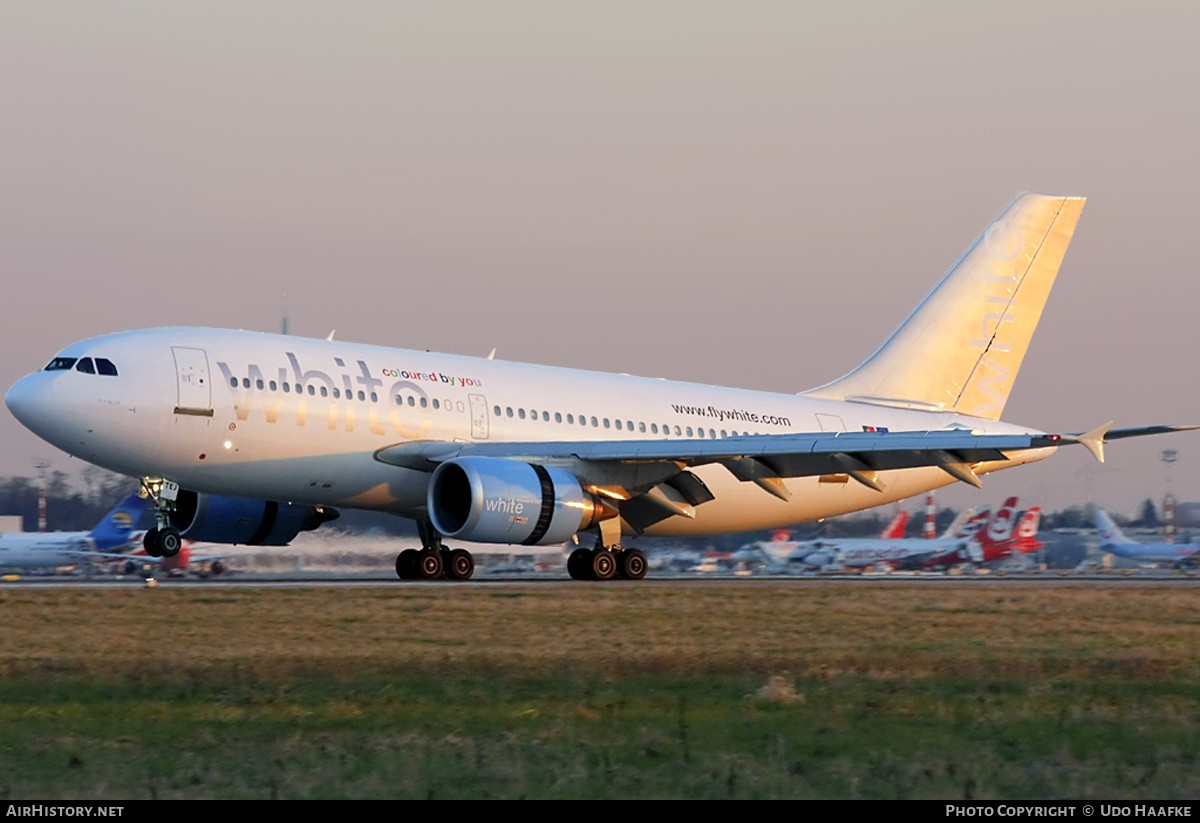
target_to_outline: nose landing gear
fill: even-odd
[[[180,486],[174,482],[155,478],[142,478],[141,483],[144,496],[152,500],[156,508],[156,527],[147,531],[143,539],[143,547],[149,556],[157,558],[174,558],[182,548],[182,540],[180,532],[171,524],[170,515],[174,510]]]

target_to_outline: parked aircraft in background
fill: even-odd
[[[742,546],[729,557],[731,564],[753,565],[760,564],[770,573],[786,573],[790,558],[799,552],[803,554],[805,547],[813,547],[819,540],[809,540],[797,541],[791,539],[792,530],[780,529],[774,532],[769,540],[753,542]],[[880,534],[878,540],[893,540],[902,539],[909,515],[906,511],[900,510],[884,528]]]
[[[966,564],[981,565],[1000,561],[1036,551],[1045,545],[1037,539],[1041,511],[1040,507],[1033,507],[1022,515],[1014,528],[1009,516],[1007,528],[999,527],[993,529],[991,523],[972,540],[946,551],[921,559],[918,566],[927,569],[943,569]],[[1011,510],[1015,510],[1015,498],[1009,498],[1014,503]]]
[[[143,544],[144,534],[134,534],[131,540],[131,545],[140,547],[123,556],[118,562],[120,572],[129,575],[156,570],[162,571],[169,576],[185,576],[191,571],[202,577],[221,575],[227,570],[226,561],[230,555],[204,552],[197,553],[192,541],[184,540],[178,553],[169,557],[155,557],[148,554]]]
[[[967,520],[951,535],[933,539],[915,538],[887,541],[860,538],[816,539],[798,547],[788,558],[788,566],[794,570],[810,571],[835,568],[858,569],[870,567],[892,569],[921,567],[926,559],[941,553],[948,553],[975,544],[988,525],[1016,505],[1016,497],[1009,499],[997,514],[989,517],[987,509]]]
[[[1181,566],[1195,564],[1200,546],[1194,543],[1182,544],[1160,542],[1142,543],[1126,536],[1103,507],[1095,506],[1094,511],[1094,520],[1100,539],[1100,551],[1143,563],[1164,563]]]
[[[151,504],[134,493],[122,501],[90,531],[64,532],[23,532],[0,535],[0,566],[18,568],[51,568],[122,556],[120,549],[128,544],[138,521]]]
[[[778,394],[295,337],[201,328],[171,328],[118,333],[73,344],[7,391],[6,405],[25,426],[71,455],[142,480],[157,503],[157,527],[147,534],[147,549],[168,556],[179,552],[181,537],[212,542],[279,544],[331,517],[330,505],[380,510],[416,519],[424,548],[401,553],[396,564],[400,578],[470,577],[475,563],[469,551],[444,547],[442,537],[486,543],[561,544],[582,530],[595,532],[595,545],[574,550],[567,567],[575,579],[641,578],[647,561],[639,549],[621,547],[622,534],[695,535],[777,528],[890,503],[959,481],[979,486],[983,474],[1047,458],[1060,445],[1082,443],[1100,460],[1107,440],[1179,430],[1172,426],[1114,430],[1110,422],[1084,433],[1050,434],[999,420],[1085,201],[1081,198],[1022,193],[1010,202],[875,353],[846,376],[803,394]]]

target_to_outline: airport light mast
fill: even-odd
[[[46,471],[50,465],[49,461],[40,459],[34,461],[34,466],[38,471],[38,488],[39,492],[38,497],[38,532],[45,532],[47,528],[47,478]]]

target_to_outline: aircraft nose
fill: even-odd
[[[17,381],[6,393],[5,402],[10,411],[16,419],[28,428],[35,429],[33,423],[38,415],[38,410],[41,406],[40,399],[42,392],[35,384],[34,375],[29,375]]]

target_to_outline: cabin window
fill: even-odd
[[[524,420],[526,416],[526,412],[523,408],[519,408],[521,409],[518,409],[518,415],[520,419]]]
[[[315,395],[315,388],[313,385],[309,384],[307,387],[307,392],[310,396]]]
[[[615,421],[616,429],[618,430],[622,430],[622,423],[619,419]]]
[[[498,416],[497,417],[501,416],[501,408],[497,405],[498,406],[494,406],[494,416]]]
[[[562,414],[556,411],[555,416],[555,422],[558,423],[562,423]]]
[[[260,390],[264,389],[264,383],[262,379],[257,379],[256,382],[256,388]]]
[[[328,395],[328,391],[327,387],[323,386],[320,389],[320,393],[322,397],[327,397]]]

